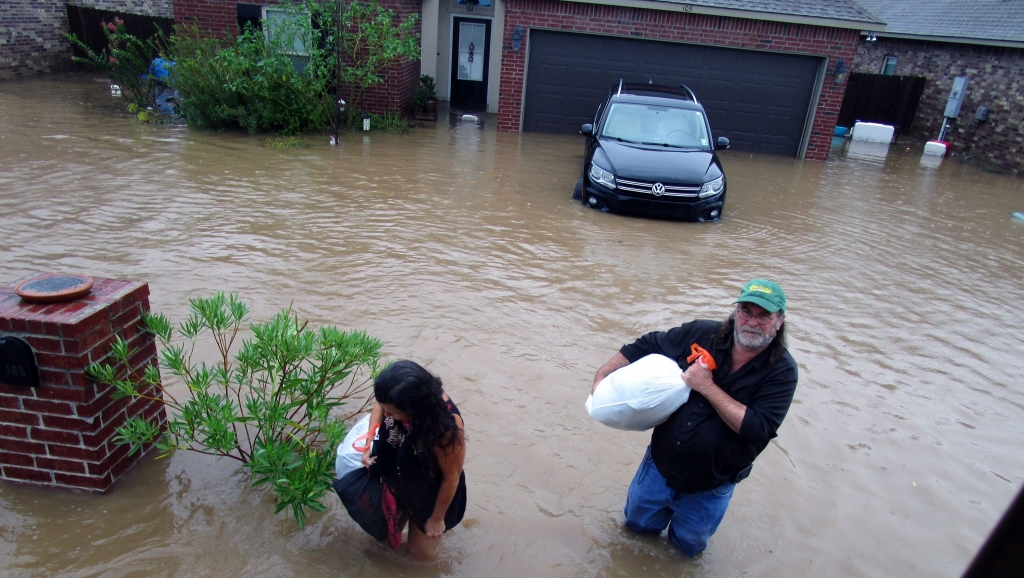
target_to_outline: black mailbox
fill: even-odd
[[[39,385],[39,373],[34,354],[30,345],[26,341],[12,336],[0,337],[0,383],[12,386],[35,387]]]

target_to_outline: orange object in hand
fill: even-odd
[[[377,423],[370,427],[368,432],[362,436],[358,437],[352,444],[352,449],[358,452],[364,452],[371,448],[373,438],[374,438],[381,424]],[[365,445],[356,445],[363,441],[366,441]]]
[[[697,344],[695,343],[691,345],[691,355],[686,358],[687,362],[693,362],[699,358],[709,370],[713,370],[717,368],[715,361],[710,353]]]

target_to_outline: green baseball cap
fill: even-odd
[[[739,303],[744,302],[753,303],[762,307],[769,312],[786,311],[787,301],[785,294],[780,286],[776,283],[772,281],[764,279],[755,279],[746,283],[743,287],[739,297],[734,303]]]

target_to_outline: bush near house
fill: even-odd
[[[248,25],[235,39],[224,39],[194,26],[178,26],[171,37],[160,35],[152,42],[144,42],[126,33],[122,22],[108,23],[104,29],[110,42],[107,50],[97,55],[72,35],[68,37],[88,54],[88,58],[78,59],[106,72],[121,87],[126,98],[140,109],[153,106],[157,86],[149,72],[149,58],[156,53],[177,64],[170,69],[169,86],[178,91],[177,110],[190,126],[203,129],[243,129],[253,133],[273,132],[289,135],[333,129],[335,135],[343,127],[361,128],[361,105],[364,89],[382,81],[378,73],[401,58],[419,58],[419,36],[414,32],[415,14],[400,21],[394,12],[380,6],[376,0],[305,0],[301,5],[275,5],[275,17],[262,23],[263,31]],[[343,116],[339,108],[338,84],[346,88],[348,102]],[[385,125],[394,131],[397,123],[388,121]]]

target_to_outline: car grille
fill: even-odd
[[[663,184],[665,192],[661,195],[655,195],[652,189],[654,188],[655,182],[627,180],[616,177],[616,185],[619,190],[631,193],[638,193],[642,195],[657,198],[665,197],[686,198],[697,198],[702,186]]]

